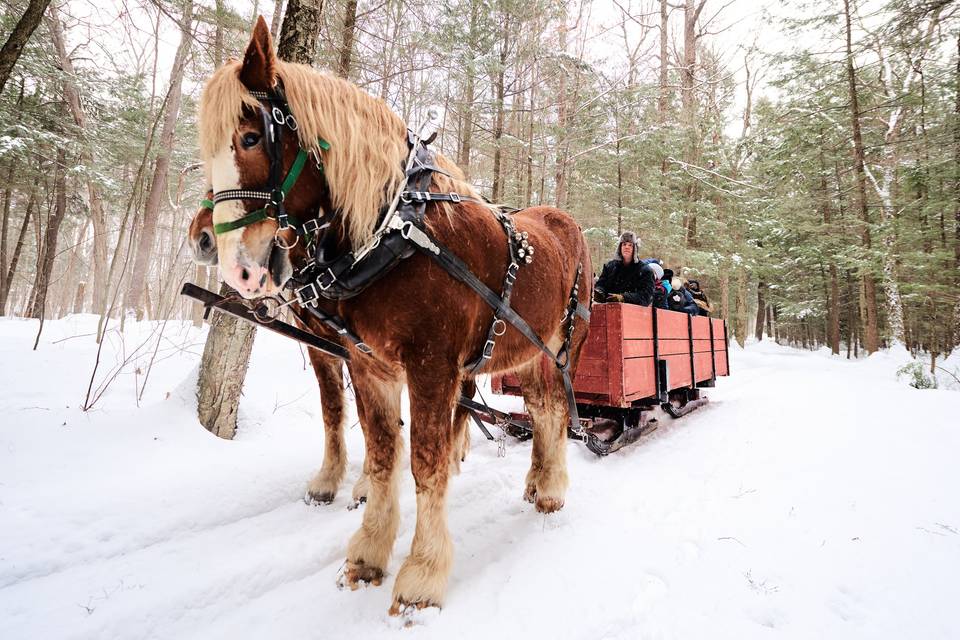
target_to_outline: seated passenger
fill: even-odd
[[[673,283],[672,289],[668,296],[668,305],[670,310],[677,311],[694,315],[698,314],[699,308],[695,302],[691,294],[683,285],[680,279],[676,279]]]
[[[669,302],[668,297],[672,289],[671,282],[673,275],[672,270],[660,268],[661,274],[655,284],[653,299],[653,306],[658,308],[669,309]]]
[[[622,302],[650,306],[653,294],[653,279],[642,271],[648,266],[640,262],[638,254],[638,243],[635,233],[625,231],[620,238],[615,258],[605,264],[595,286],[594,297],[597,302]]]
[[[688,280],[685,287],[690,293],[698,307],[699,308],[698,315],[705,316],[709,316],[709,313],[713,310],[705,294],[701,289],[699,282],[696,280]]]

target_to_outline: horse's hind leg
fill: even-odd
[[[344,439],[344,428],[345,410],[342,362],[338,359],[310,349],[308,353],[314,369],[320,391],[320,397],[325,436],[324,458],[321,468],[308,485],[307,494],[309,500],[319,503],[329,503],[333,501],[346,469],[346,453]]]
[[[525,482],[524,499],[535,504],[537,511],[547,513],[557,511],[563,507],[565,494],[568,484],[568,477],[566,469],[566,433],[568,421],[568,410],[563,382],[560,372],[552,361],[544,355],[534,359],[516,372],[520,381],[526,408],[533,426],[533,442],[530,467]]]
[[[402,379],[385,379],[369,374],[358,373],[356,365],[352,370],[358,411],[365,438],[366,456],[364,467],[368,477],[369,489],[361,526],[349,540],[347,558],[340,584],[354,589],[361,583],[379,584],[390,557],[400,521],[398,493],[398,462],[402,449],[400,422],[400,399]]]
[[[410,552],[397,575],[393,592],[393,604],[389,612],[394,615],[402,613],[408,605],[421,607],[442,605],[452,564],[453,550],[452,540],[447,527],[446,498],[453,441],[452,425],[453,405],[460,388],[456,370],[436,376],[437,367],[430,367],[425,370],[407,372],[411,407],[410,441],[411,445],[411,465],[416,485],[417,521]]]
[[[458,404],[454,412],[453,421],[453,432],[451,452],[451,472],[459,473],[460,462],[464,462],[470,448],[470,424],[471,418],[469,412],[463,407]],[[462,381],[460,390],[461,394],[472,399],[477,389],[476,381],[472,379]]]

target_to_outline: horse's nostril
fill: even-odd
[[[241,279],[244,281],[248,280],[250,275],[247,269],[243,268],[240,275],[241,275]]]

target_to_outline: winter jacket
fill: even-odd
[[[646,306],[650,306],[653,295],[653,274],[641,263],[637,262],[625,263],[620,259],[614,259],[605,264],[595,287],[595,293],[598,300],[605,301],[607,294],[621,294],[624,298],[624,302]]]
[[[693,315],[697,315],[699,311],[699,307],[695,302],[691,293],[684,288],[676,288],[668,296],[668,304],[670,310],[684,312]]]
[[[712,309],[711,305],[702,290],[698,291],[688,291],[699,308],[698,315],[704,316],[708,316]]]
[[[667,291],[665,289],[663,281],[657,281],[655,284],[652,305],[657,308],[668,309]]]

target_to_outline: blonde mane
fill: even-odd
[[[368,94],[349,82],[303,65],[276,61],[278,77],[299,127],[297,131],[300,146],[321,155],[332,204],[342,212],[351,244],[355,249],[371,239],[382,206],[404,182],[402,164],[408,153],[406,125],[383,101]],[[200,146],[203,159],[208,161],[229,142],[239,125],[243,107],[258,108],[259,102],[239,80],[240,61],[231,61],[216,71],[206,84],[200,103]],[[453,190],[480,199],[474,188],[463,180],[463,174],[452,161],[437,154],[437,166],[450,173],[450,177],[434,173],[434,185],[441,191]],[[317,143],[320,138],[330,142],[330,149],[322,152]]]

